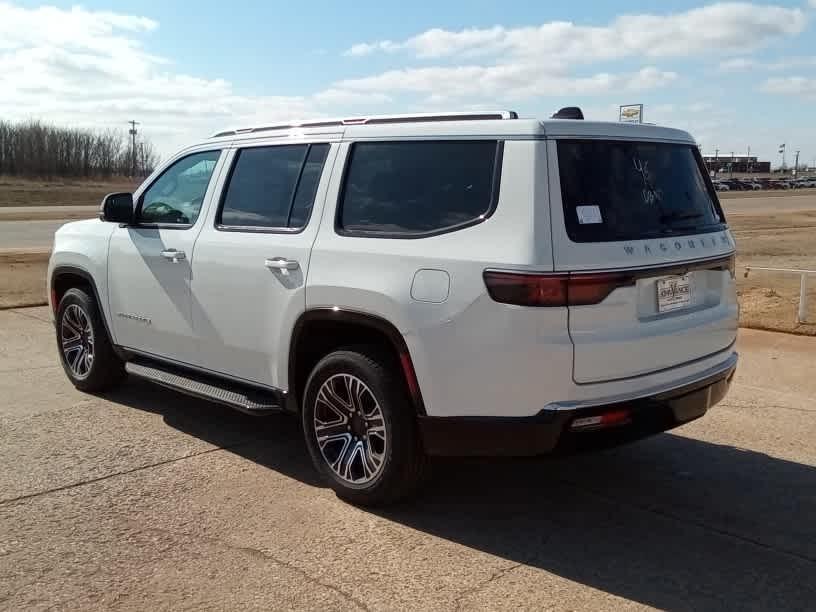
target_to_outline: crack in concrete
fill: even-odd
[[[120,476],[131,474],[140,471],[174,463],[207,454],[225,450],[230,450],[254,443],[257,440],[246,440],[230,445],[208,449],[189,454],[181,457],[177,457],[109,474],[95,478],[88,479],[49,489],[6,499],[0,499],[0,506],[26,500],[91,484],[100,482]]]
[[[465,604],[464,600],[469,597],[486,589],[491,584],[503,578],[513,571],[526,564],[533,559],[520,562],[518,562],[506,567],[495,571],[487,578],[479,583],[457,595],[454,601],[455,605],[455,609],[457,612],[464,609]]]
[[[50,325],[51,323],[50,319],[46,318],[39,317],[28,313],[22,312],[16,308],[14,309],[9,309],[5,311],[30,319],[45,323]]]
[[[294,572],[305,578],[309,583],[323,587],[335,593],[364,612],[370,612],[370,608],[361,600],[337,586],[312,575],[307,571],[289,561],[279,558],[266,550],[231,543],[220,539],[187,532],[179,532],[157,527],[149,527],[144,530],[177,537],[182,537],[224,547],[230,550],[238,551],[266,561],[270,561]]]

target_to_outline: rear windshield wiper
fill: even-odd
[[[699,218],[704,216],[703,213],[679,213],[676,212],[664,214],[659,217],[660,222],[664,223],[674,221],[686,220]]]

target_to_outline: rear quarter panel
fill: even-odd
[[[336,306],[388,319],[403,334],[410,352],[428,413],[441,416],[502,414],[505,410],[535,412],[544,404],[531,391],[531,381],[540,381],[542,376],[569,376],[572,356],[564,308],[534,311],[493,302],[487,294],[482,275],[486,268],[498,268],[552,270],[552,250],[549,240],[536,240],[534,228],[549,230],[549,207],[534,207],[537,198],[547,198],[547,176],[535,174],[536,157],[547,153],[543,141],[507,140],[504,146],[500,194],[495,213],[483,222],[461,230],[426,238],[400,239],[342,236],[335,231],[336,210],[349,143],[342,145],[329,190],[329,196],[312,255],[306,290],[307,309]],[[442,302],[421,301],[411,297],[412,282],[418,270],[442,270],[450,277],[449,296]],[[542,361],[546,354],[553,358],[549,368]]]

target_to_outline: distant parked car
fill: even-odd
[[[729,191],[732,189],[731,188],[728,184],[721,181],[713,181],[713,184],[716,191]]]
[[[746,185],[740,181],[736,179],[729,179],[722,181],[729,186],[731,190],[736,190],[740,191],[748,189]]]

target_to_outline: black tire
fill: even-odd
[[[61,363],[66,374],[73,385],[81,391],[96,392],[109,389],[121,382],[125,376],[124,363],[113,349],[94,297],[81,288],[71,288],[63,295],[58,307],[56,321],[56,333],[57,345]],[[88,372],[74,370],[69,360],[75,363],[83,358],[83,353],[72,344],[70,350],[66,349],[64,342],[67,338],[71,338],[76,328],[77,316],[80,322],[87,322],[90,333],[82,333],[77,341],[83,348],[87,356],[90,347],[92,354],[90,363],[84,362]],[[66,323],[66,316],[71,324]],[[81,316],[76,309],[82,312]]]
[[[368,506],[389,504],[412,495],[423,481],[427,460],[418,434],[415,414],[404,382],[392,360],[372,347],[353,347],[333,352],[321,359],[312,371],[306,384],[301,413],[306,442],[315,467],[340,498],[357,505]],[[349,375],[363,382],[379,406],[385,430],[385,447],[379,456],[383,457],[377,474],[368,482],[357,484],[344,479],[333,469],[319,445],[314,420],[316,410],[326,410],[325,404],[318,405],[318,394],[328,379],[337,380],[337,375]],[[368,432],[363,442],[370,450],[376,442]]]

